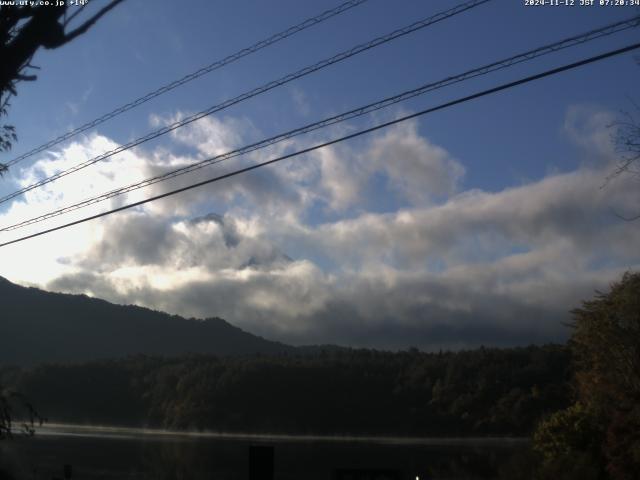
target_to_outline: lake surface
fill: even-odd
[[[0,445],[1,460],[20,472],[20,479],[49,480],[55,477],[63,478],[63,464],[73,465],[73,479],[226,480],[248,478],[249,445],[272,445],[275,453],[275,478],[283,480],[329,480],[336,469],[390,469],[402,471],[404,478],[414,480],[417,476],[422,480],[510,478],[514,469],[523,468],[521,458],[529,445],[524,439],[421,439],[387,438],[194,434],[149,430],[51,425],[39,429],[34,438],[17,437]]]

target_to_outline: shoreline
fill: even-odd
[[[132,439],[139,438],[177,438],[212,439],[241,441],[278,442],[282,443],[291,442],[299,443],[308,442],[343,443],[369,443],[393,445],[461,446],[517,446],[530,442],[529,437],[415,437],[363,435],[326,435],[304,434],[250,433],[203,431],[185,431],[149,428],[106,426],[59,423],[49,423],[35,428],[35,436],[67,436]]]

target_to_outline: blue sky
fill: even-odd
[[[58,51],[41,51],[36,61],[42,69],[39,82],[21,85],[20,95],[13,101],[12,119],[22,136],[16,154],[65,132],[68,127],[96,117],[123,103],[339,3],[335,2],[238,2],[218,10],[207,1],[181,2],[154,2],[153,8],[139,0],[131,0],[97,25],[90,34]],[[359,105],[589,29],[637,14],[636,8],[572,7],[524,7],[520,1],[497,0],[434,26],[398,40],[238,106],[228,113],[248,117],[267,134]],[[636,89],[637,67],[628,55],[433,115],[419,125],[435,142],[445,144],[459,157],[475,156],[474,165],[468,165],[467,181],[480,187],[500,188],[519,178],[540,178],[557,159],[577,161],[559,132],[568,105],[588,103],[615,111],[626,108]],[[375,0],[205,77],[101,127],[100,132],[123,142],[148,131],[149,114],[168,114],[180,110],[197,111],[345,49],[457,4],[450,1],[408,1],[388,2]],[[637,31],[631,31],[544,58],[535,66],[545,68],[638,40]],[[408,109],[433,104],[533,70],[533,65],[523,65],[485,79],[435,93],[409,104]],[[311,113],[302,116],[292,97],[295,90],[303,97]],[[536,154],[522,146],[536,143]],[[540,154],[551,161],[546,164],[540,161]],[[512,157],[522,158],[515,166]]]
[[[619,160],[611,145],[609,124],[637,98],[638,63],[628,54],[439,112],[407,124],[253,174],[125,214],[0,251],[1,274],[14,281],[64,291],[89,293],[122,303],[137,303],[189,316],[221,316],[238,325],[272,338],[299,343],[327,342],[400,348],[413,344],[426,348],[540,342],[561,339],[566,333],[559,324],[576,303],[638,264],[640,256],[631,246],[639,225],[620,221],[610,211],[632,211],[638,203],[637,186],[630,178],[601,190],[602,181]],[[640,13],[636,7],[525,7],[521,1],[496,0],[245,102],[118,157],[4,206],[2,221],[12,221],[216,153],[475,67]],[[56,51],[41,51],[33,62],[40,67],[38,82],[22,83],[9,113],[20,138],[12,153],[19,154],[173,80],[338,4],[331,1],[150,2],[127,0],[80,39]],[[1,195],[146,133],[157,126],[221,102],[305,66],[457,4],[451,1],[371,1],[182,87],[66,143],[19,164],[0,184]],[[638,41],[637,28],[423,96],[365,119],[302,138],[282,148],[286,152],[367,125],[432,106],[504,82]],[[263,152],[175,182],[171,187],[269,157]],[[35,248],[40,266],[24,267]],[[163,191],[164,185],[139,194]]]

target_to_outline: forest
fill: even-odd
[[[233,432],[256,432],[318,434],[374,434],[423,436],[446,435],[529,435],[541,416],[569,405],[570,354],[563,346],[550,345],[507,349],[481,348],[473,351],[426,353],[414,349],[396,353],[371,350],[329,349],[307,354],[284,354],[268,356],[220,357],[199,355],[170,358],[134,356],[119,360],[97,361],[79,364],[48,364],[29,368],[3,367],[0,382],[27,397],[49,421]]]

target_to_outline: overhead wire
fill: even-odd
[[[139,106],[178,87],[214,71],[296,34],[364,3],[370,0],[349,0],[332,9],[325,11],[318,15],[309,18],[300,23],[249,46],[186,75],[181,78],[171,82],[76,128],[45,143],[5,163],[8,168],[38,153],[42,152],[79,134],[95,127],[123,113]]]
[[[2,243],[0,243],[0,248],[60,230],[142,205],[154,201],[245,173],[272,164],[348,140],[415,118],[505,90],[586,65],[594,63],[615,56],[635,50],[640,48],[640,42],[621,48],[548,70],[469,95],[432,107],[365,129],[347,135],[263,162],[246,167],[212,178],[129,204],[104,212],[82,218],[77,220]]]
[[[438,81],[425,84],[419,87],[349,111],[282,133],[225,153],[217,155],[183,167],[85,199],[81,201],[5,227],[0,228],[0,232],[14,230],[52,218],[164,181],[258,150],[297,136],[311,132],[341,122],[362,116],[429,92],[473,78],[507,68],[560,50],[579,45],[635,27],[640,24],[640,15],[623,20],[548,44],[456,75],[450,76]]]
[[[561,50],[579,45],[635,27],[640,24],[640,15],[638,15],[549,44],[455,75],[450,76],[438,81],[425,84],[419,87],[369,104],[262,140],[231,151],[220,154],[180,168],[85,199],[81,201],[11,225],[0,228],[0,232],[11,231],[31,225],[128,193],[216,164],[270,146],[288,139],[373,112],[441,88],[516,65]]]
[[[0,198],[0,204],[4,203],[34,189],[42,186],[127,150],[168,133],[172,131],[236,104],[271,90],[334,64],[345,60],[361,53],[417,31],[491,1],[492,0],[471,0],[426,18],[357,46],[292,73],[228,100],[154,131],[144,136],[62,171],[13,192]]]

